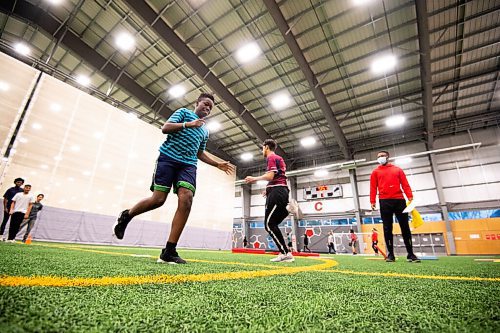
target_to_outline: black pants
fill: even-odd
[[[336,252],[334,245],[334,243],[332,242],[330,243],[328,243],[328,253],[331,254],[333,252],[334,255]]]
[[[375,254],[378,254],[378,249],[377,244],[378,246],[378,241],[372,241],[372,249],[374,250]]]
[[[0,230],[0,235],[3,235],[5,230],[5,228],[10,217],[9,213],[4,210],[4,213],[2,222]]]
[[[394,256],[393,245],[393,216],[395,214],[401,229],[402,235],[408,256],[413,255],[411,230],[410,230],[408,220],[408,213],[401,213],[406,207],[406,203],[404,199],[380,199],[379,201],[381,217],[383,222],[384,236],[387,249],[387,256]]]
[[[303,248],[303,252],[307,251],[306,250],[310,253],[311,253],[311,251],[308,246],[307,244],[304,244]]]
[[[20,226],[24,218],[25,214],[26,213],[20,212],[16,212],[11,215],[11,220],[8,237],[8,240],[14,240],[20,228]]]
[[[272,238],[281,253],[285,254],[289,252],[289,251],[284,238],[278,226],[289,214],[286,208],[288,201],[289,191],[287,187],[283,186],[279,186],[275,187],[271,187],[266,189],[266,198],[265,219],[264,224],[266,230]]]

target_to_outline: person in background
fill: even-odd
[[[371,240],[372,238],[372,248],[374,251],[375,255],[378,255],[378,234],[376,228],[373,228],[372,231]]]
[[[408,262],[421,262],[416,256],[413,251],[412,238],[408,220],[408,213],[402,213],[406,206],[406,202],[403,195],[403,191],[409,201],[413,200],[412,190],[402,169],[388,162],[389,156],[389,152],[385,151],[379,151],[377,155],[377,160],[380,165],[372,171],[370,178],[370,201],[372,210],[376,210],[376,196],[378,190],[381,219],[382,217],[384,234],[387,250],[387,255],[386,262],[395,262],[393,246],[393,215],[395,215],[401,228],[402,235],[407,252],[407,258]]]
[[[248,241],[245,235],[243,239],[243,244],[244,248],[247,248],[248,244]]]
[[[303,252],[307,251],[306,250],[310,253],[311,253],[311,251],[308,246],[309,244],[309,238],[307,234],[305,233],[303,237],[304,237],[304,241]]]
[[[358,238],[353,229],[350,229],[350,245],[352,250],[352,254],[355,255],[357,255],[356,247],[358,239]]]
[[[33,196],[29,193],[31,189],[31,185],[25,185],[22,192],[17,193],[12,199],[12,202],[10,211],[11,217],[11,221],[7,241],[15,243],[15,238],[18,232],[23,219],[28,219],[30,214],[31,209],[33,204]]]
[[[28,219],[23,220],[23,221],[20,227],[20,231],[27,224],[27,228],[23,238],[22,242],[25,243],[36,221],[38,212],[42,210],[44,205],[40,204],[44,197],[44,194],[38,194],[35,201],[32,206]]]
[[[328,245],[328,253],[331,254],[336,254],[336,252],[334,244],[334,236],[332,231],[330,231],[328,235],[327,243]]]
[[[292,239],[292,235],[291,233],[287,233],[287,244],[289,249],[292,249],[293,247]]]
[[[10,209],[12,202],[12,198],[18,193],[23,191],[24,190],[20,187],[24,184],[24,179],[20,178],[16,178],[14,181],[15,186],[8,189],[5,193],[3,197],[3,210],[4,212],[3,219],[0,230],[0,235],[2,236],[2,240],[5,240],[4,234],[5,228],[10,216]]]

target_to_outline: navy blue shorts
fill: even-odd
[[[155,170],[152,179],[152,183],[150,189],[152,191],[160,191],[169,193],[173,185],[173,192],[176,193],[179,187],[183,187],[192,191],[194,196],[196,188],[196,172],[197,168],[196,166],[180,162],[164,154],[160,153],[156,163]]]

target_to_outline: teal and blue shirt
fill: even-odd
[[[198,158],[197,157],[198,151],[204,151],[209,137],[209,133],[204,124],[203,126],[195,128],[186,128],[174,133],[168,134],[166,140],[159,148],[160,152],[180,162],[196,166]],[[168,121],[171,123],[179,123],[190,122],[200,118],[198,116],[195,112],[186,108],[180,108],[172,114]]]

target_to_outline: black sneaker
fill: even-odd
[[[119,217],[118,217],[117,221],[113,227],[113,231],[115,236],[119,239],[123,239],[126,228],[128,224],[131,220],[132,219],[129,215],[129,210],[125,210],[121,212]]]
[[[179,256],[177,252],[175,251],[171,253],[166,253],[168,252],[164,249],[163,248],[162,252],[157,260],[157,263],[168,264],[187,264],[187,262]]]
[[[407,257],[407,261],[411,263],[413,262],[418,263],[422,262],[421,261],[420,259],[413,254],[412,255],[408,255]]]
[[[387,256],[387,257],[385,261],[388,262],[395,262],[395,259],[394,255],[391,255]]]

